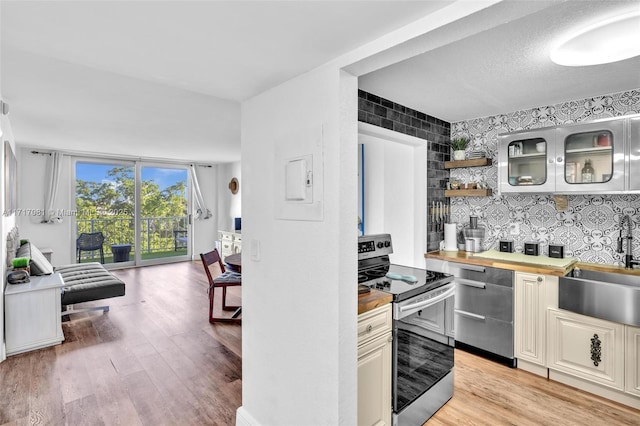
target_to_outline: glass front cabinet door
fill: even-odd
[[[560,149],[556,151],[555,163],[556,167],[556,192],[564,193],[579,192],[593,193],[598,192],[615,192],[624,190],[625,171],[625,159],[623,129],[624,125],[624,120],[612,120],[557,128],[557,137]]]
[[[507,193],[613,193],[625,190],[625,162],[624,121],[620,119],[533,130],[499,135],[499,157],[500,191]]]
[[[555,186],[554,168],[549,166],[555,157],[555,129],[548,128],[499,135],[499,160],[500,190],[507,193],[540,192],[554,192]]]

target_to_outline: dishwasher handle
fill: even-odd
[[[467,311],[456,309],[455,308],[454,312],[459,315],[478,320],[485,321],[486,317],[482,315],[472,313]]]
[[[484,289],[486,288],[486,283],[467,279],[461,278],[455,278],[455,282],[458,284],[464,285],[466,286]]]
[[[482,272],[482,273],[486,272],[486,268],[482,266],[470,264],[456,263],[451,262],[451,266],[459,269],[473,271],[478,272]]]

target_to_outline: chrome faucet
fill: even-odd
[[[617,242],[617,253],[624,253],[623,246],[623,239],[627,241],[626,253],[624,257],[624,263],[626,269],[631,269],[635,265],[640,265],[640,260],[633,260],[632,249],[632,232],[631,219],[629,215],[624,215],[620,221],[620,230],[619,236]],[[625,221],[627,224],[627,235],[623,237],[623,232]]]

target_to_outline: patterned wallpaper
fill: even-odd
[[[548,254],[548,243],[565,244],[565,257],[576,257],[585,262],[608,263],[619,263],[623,255],[615,252],[621,216],[629,214],[633,223],[633,253],[635,258],[640,258],[640,195],[577,195],[568,197],[568,208],[564,211],[556,210],[553,194],[535,195],[518,194],[494,195],[490,197],[451,197],[452,221],[458,223],[459,230],[469,222],[469,215],[479,216],[479,222],[486,227],[485,249],[497,249],[499,239],[513,239],[517,251],[523,251],[524,242],[540,241],[542,254]],[[640,113],[640,88],[634,90],[509,113],[453,123],[451,137],[468,136],[472,142],[470,149],[484,150],[493,160],[494,166],[451,170],[451,178],[463,182],[486,182],[490,188],[497,188],[497,135],[501,133],[595,120],[599,118],[612,117]],[[509,235],[508,228],[510,223],[520,223],[520,234],[516,236]]]

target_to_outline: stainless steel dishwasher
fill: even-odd
[[[513,271],[491,267],[449,262],[449,273],[455,276],[456,289],[455,308],[455,339],[458,347],[469,346],[500,357],[508,365],[515,366],[514,351],[514,334],[513,319],[514,315],[513,300],[513,285],[514,275]]]

